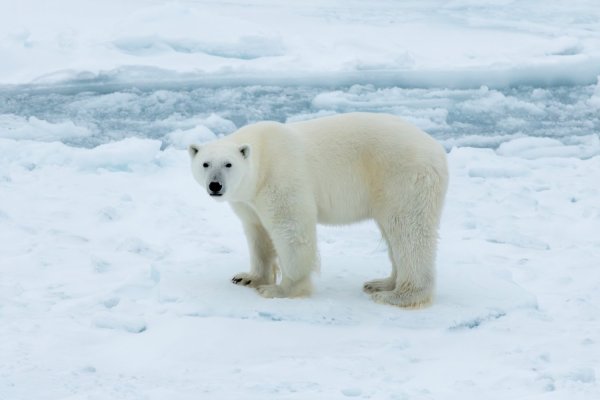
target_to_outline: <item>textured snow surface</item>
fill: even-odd
[[[375,226],[369,223],[348,227],[320,227],[319,238],[323,266],[313,298],[268,300],[229,281],[234,274],[247,269],[248,257],[241,226],[227,206],[211,201],[191,179],[186,151],[170,148],[161,152],[159,142],[147,139],[129,139],[90,149],[72,148],[63,144],[0,139],[0,220],[2,279],[0,283],[0,399],[114,398],[118,399],[253,398],[444,398],[518,398],[595,399],[599,394],[600,271],[598,267],[600,214],[599,197],[600,156],[583,159],[572,157],[570,147],[519,138],[498,149],[453,148],[449,155],[452,181],[442,225],[438,261],[438,294],[433,307],[415,312],[375,304],[360,290],[363,281],[388,275],[390,269],[385,247]],[[544,146],[553,149],[550,156],[519,157]]]

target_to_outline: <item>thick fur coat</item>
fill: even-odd
[[[311,291],[311,272],[319,268],[316,232],[317,223],[341,225],[371,219],[376,221],[387,244],[392,271],[389,277],[364,283],[364,289],[377,302],[406,307],[421,307],[431,302],[434,290],[437,232],[448,183],[447,161],[443,147],[423,131],[396,116],[370,113],[351,113],[293,123],[263,122],[247,126],[228,136],[203,146],[192,145],[189,149],[194,177],[214,198],[228,202],[242,221],[250,250],[250,272],[233,276],[233,283],[254,287],[264,297],[287,297],[308,296]],[[278,268],[281,272],[281,282],[275,282]]]

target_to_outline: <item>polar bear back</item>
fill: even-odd
[[[430,177],[439,182],[440,192],[444,193],[447,179],[446,157],[444,149],[426,133],[398,117],[386,114],[364,113],[350,113],[306,121],[284,124],[268,122],[251,125],[241,129],[230,138],[240,143],[249,142],[253,147],[254,157],[270,166],[261,165],[260,171],[268,171],[275,176],[261,179],[272,179],[286,185],[302,187],[300,191],[316,204],[318,222],[326,224],[346,224],[376,217],[373,212],[382,209],[382,205],[397,202],[399,207],[403,204],[410,207],[406,200],[414,201],[415,180]]]
[[[447,179],[445,152],[439,144],[423,131],[398,117],[384,114],[360,113],[353,113],[291,124],[289,126],[303,142],[305,146],[306,165],[312,177],[321,222],[335,224],[353,222],[374,217],[373,211],[382,208],[377,202],[389,203],[390,197],[400,203],[407,204],[403,199],[408,192],[413,190],[417,175],[438,174],[442,176],[442,180]]]

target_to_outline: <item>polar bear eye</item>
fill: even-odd
[[[232,164],[230,163],[226,163],[225,166],[227,168],[231,168],[232,166]]]
[[[204,164],[203,162],[203,167],[206,168],[210,167],[209,166],[209,163],[205,162]]]

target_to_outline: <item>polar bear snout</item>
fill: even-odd
[[[222,196],[223,192],[223,185],[219,182],[217,181],[213,181],[209,183],[209,195],[214,196]]]

